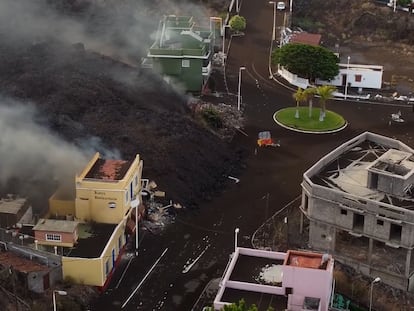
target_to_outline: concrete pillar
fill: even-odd
[[[411,249],[407,249],[406,261],[405,272],[405,276],[408,277],[409,277],[410,273],[411,255],[412,250]]]
[[[300,213],[300,234],[303,234],[303,224],[304,218],[303,218],[304,216],[301,210]]]
[[[369,243],[368,256],[367,261],[370,266],[372,261],[373,243],[373,239],[371,238],[369,238]]]
[[[336,243],[336,227],[332,227],[332,235],[331,248],[331,252],[334,253],[335,253]]]

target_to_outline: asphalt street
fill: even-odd
[[[226,68],[229,90],[233,93],[237,93],[239,66],[247,67],[242,74],[242,105],[246,119],[244,130],[248,135],[237,134],[231,143],[235,146],[244,145],[249,151],[246,168],[241,175],[237,184],[231,179],[221,195],[201,205],[199,209],[180,213],[175,221],[160,234],[154,235],[147,231],[140,233],[140,256],[123,259],[114,276],[108,289],[93,306],[90,310],[190,310],[203,288],[212,278],[221,276],[234,246],[234,228],[240,227],[239,244],[250,248],[250,237],[264,220],[296,197],[302,192],[300,186],[303,172],[330,150],[361,132],[369,131],[397,138],[413,147],[414,115],[409,106],[405,107],[338,100],[329,102],[327,108],[344,116],[349,123],[348,127],[339,133],[314,135],[292,132],[277,126],[271,117],[278,109],[294,105],[291,90],[275,81],[269,79],[269,48],[272,36],[273,8],[267,1],[246,1],[242,3],[241,14],[247,18],[246,36],[233,38]],[[280,141],[281,147],[257,150],[256,139],[259,131],[269,130],[274,138]],[[402,112],[403,123],[389,123],[391,113]],[[278,12],[276,21],[282,21],[283,13]],[[270,193],[268,210],[264,198]]]

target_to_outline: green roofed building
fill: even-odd
[[[146,58],[143,62],[143,67],[151,67],[161,73],[167,82],[182,88],[187,92],[201,92],[201,91],[209,76],[211,71],[211,62],[213,51],[213,39],[214,35],[211,28],[201,28],[196,26],[193,17],[169,15],[164,17],[160,22],[156,36],[156,40],[150,48]]]

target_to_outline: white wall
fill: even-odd
[[[340,64],[340,70],[338,75],[334,79],[327,81],[317,79],[316,82],[318,84],[339,86],[343,86],[343,76],[346,75],[347,77],[347,81],[350,87],[361,88],[365,88],[380,89],[382,85],[382,79],[383,73],[382,66],[359,65],[351,64],[350,63],[349,67],[345,64]],[[356,76],[361,74],[361,81],[356,81]]]
[[[305,297],[320,298],[321,310],[328,310],[329,301],[332,284],[332,273],[328,270],[314,269],[297,267],[284,265],[282,268],[283,270],[283,282],[282,280],[283,287],[291,287],[296,300],[301,297]]]

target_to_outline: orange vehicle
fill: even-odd
[[[264,132],[259,132],[258,136],[257,143],[259,147],[263,147],[271,146],[273,147],[280,146],[279,142],[277,143],[274,142],[271,136],[271,135],[270,131],[262,131]]]

